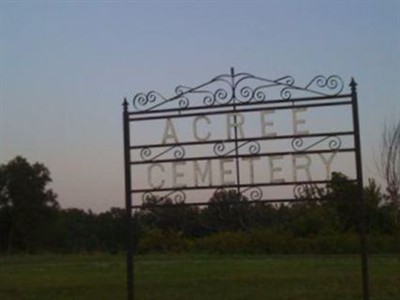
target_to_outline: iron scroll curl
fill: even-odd
[[[261,188],[256,186],[253,186],[246,189],[241,192],[244,196],[248,197],[249,201],[258,201],[263,199],[263,192]]]
[[[226,150],[227,146],[226,145],[230,143],[228,142],[220,141],[214,144],[213,149],[214,154],[219,157],[226,157],[233,153],[234,153],[241,148],[246,148],[246,154],[252,155],[256,155],[260,153],[261,149],[260,143],[258,141],[252,140],[248,140],[236,146],[232,149],[228,150]]]
[[[187,198],[186,194],[183,190],[177,189],[178,190],[173,190],[170,192],[166,194],[161,196],[152,192],[144,192],[142,195],[142,203],[146,203],[149,199],[151,199],[155,200],[155,205],[157,205],[161,204],[166,200],[171,200],[173,204],[181,204],[185,203]]]
[[[296,137],[292,139],[291,143],[292,149],[296,152],[304,152],[311,149],[319,144],[323,143],[323,142],[327,141],[327,143],[329,150],[335,151],[340,149],[342,144],[341,139],[339,136],[335,135],[329,135],[322,138],[315,142],[308,145],[305,145],[304,139],[301,137]]]
[[[149,162],[153,161],[169,152],[172,152],[174,158],[179,160],[180,159],[184,158],[186,154],[185,148],[180,145],[173,145],[165,150],[158,154],[154,155],[151,147],[145,147],[141,149],[140,153],[140,157],[141,157],[143,161],[147,161]]]

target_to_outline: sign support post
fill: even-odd
[[[363,184],[362,167],[361,150],[360,135],[359,122],[358,109],[357,84],[353,77],[350,84],[351,90],[352,106],[354,130],[354,136],[356,164],[357,193],[357,199],[359,206],[359,232],[360,236],[361,258],[362,278],[362,282],[363,300],[369,300],[369,289],[368,266],[367,236],[366,209],[365,199],[363,193]]]
[[[130,127],[128,107],[128,103],[125,97],[123,104],[123,128],[124,150],[124,157],[125,187],[125,203],[126,209],[127,239],[127,255],[126,260],[127,266],[127,300],[134,300],[134,285],[133,246],[133,227],[132,212],[131,173],[130,160],[131,162],[130,147]]]

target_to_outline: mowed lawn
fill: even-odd
[[[338,256],[249,256],[165,255],[167,256],[138,256],[135,262],[135,300],[179,300],[220,300],[224,299],[243,300],[339,300],[361,299],[360,276],[360,258],[356,255]],[[39,256],[16,256],[0,257],[0,300],[69,300],[126,299],[125,284],[125,257],[118,255],[43,255]],[[400,300],[400,255],[375,255],[370,257],[371,291],[371,300]]]

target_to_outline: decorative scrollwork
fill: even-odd
[[[300,137],[297,137],[293,139],[291,143],[293,150],[298,151],[305,151],[302,149],[304,144],[304,140]]]
[[[184,203],[186,200],[186,194],[184,191],[180,190],[175,190],[171,192],[164,196],[162,197],[165,199],[170,199],[175,203]]]
[[[249,144],[248,150],[249,154],[256,155],[260,153],[261,149],[260,143],[256,141],[249,141],[251,142],[246,142],[246,144]]]
[[[176,95],[178,95],[178,96],[186,93],[190,91],[191,88],[186,86],[180,85],[176,87],[175,90]]]
[[[178,103],[180,109],[184,109],[188,107],[190,102],[188,98],[183,96],[179,98]]]
[[[298,184],[294,186],[293,190],[293,194],[295,198],[295,199],[310,200],[316,200],[321,199],[321,198],[324,194],[324,189],[322,189],[315,184],[313,183],[309,183],[305,184]]]
[[[203,102],[206,107],[209,106],[213,106],[215,103],[215,97],[214,99],[213,95],[206,95],[205,97],[204,95]]]
[[[203,99],[201,100],[206,107],[210,106],[227,104],[233,101],[233,98],[231,93],[231,88],[222,87],[218,87],[214,90],[209,90],[192,88],[184,86],[178,86],[175,90],[179,97],[183,97],[184,94],[195,94],[202,95]],[[226,84],[227,80],[215,79],[211,82],[215,83],[219,81]]]
[[[305,86],[295,85],[295,79],[291,76],[286,76],[273,80],[260,77],[247,73],[239,73],[235,74],[232,68],[231,74],[222,74],[196,87],[191,87],[179,85],[175,88],[175,93],[172,97],[168,98],[155,91],[151,91],[146,94],[142,93],[137,94],[133,99],[133,106],[137,112],[143,111],[147,112],[159,108],[164,107],[168,103],[172,103],[167,107],[174,109],[172,102],[178,103],[176,109],[182,109],[190,107],[188,106],[199,107],[202,105],[206,107],[234,104],[256,102],[267,102],[269,97],[275,97],[275,100],[280,97],[281,100],[288,100],[293,99],[293,92],[301,92],[316,96],[334,96],[339,94],[343,91],[344,85],[343,80],[339,77],[335,75],[326,77],[321,75],[316,76],[309,81]],[[274,96],[276,94],[280,96]]]
[[[281,88],[280,95],[283,100],[287,100],[291,99],[292,95],[291,89],[293,88],[291,87],[286,87],[282,89]]]
[[[250,140],[244,142],[236,147],[228,151],[226,151],[226,146],[224,142],[222,141],[215,143],[213,149],[215,155],[222,157],[227,156],[232,153],[241,148],[242,148],[247,145],[247,153],[246,154],[256,155],[260,153],[261,149],[259,142]]]
[[[280,94],[281,98],[285,100],[287,100],[291,98],[292,94],[290,90],[294,85],[295,81],[293,77],[291,76],[286,76],[276,81],[279,83],[279,84],[284,86],[285,87],[281,89]]]
[[[185,150],[182,146],[178,145],[172,145],[174,146],[168,148],[160,153],[156,155],[152,155],[152,149],[148,147],[141,148],[140,155],[143,161],[153,161],[167,153],[171,151],[172,151],[174,159],[180,159],[184,158],[186,154]]]
[[[262,102],[266,100],[267,100],[267,94],[260,89],[255,89],[253,95],[253,99],[258,102]]]
[[[152,152],[151,148],[147,147],[143,148],[142,148],[140,152],[140,157],[143,158],[141,159],[145,161],[149,160],[152,160],[151,155],[152,157]]]
[[[226,147],[224,142],[220,141],[220,142],[215,143],[213,149],[214,153],[216,154],[214,155],[221,156],[225,156],[226,154],[224,152]]]
[[[151,192],[146,192],[142,194],[142,203],[150,203],[153,205],[160,205],[168,203],[167,199],[168,200],[172,201],[172,203],[176,204],[180,204],[185,202],[186,200],[186,194],[184,191],[180,190],[174,190],[164,195],[157,195]]]
[[[340,94],[343,90],[344,85],[343,80],[339,77],[335,75],[329,76],[330,77],[325,77],[321,75],[319,75],[315,77],[305,86],[304,90],[312,91],[316,92],[318,88],[319,89],[323,89],[326,88],[329,90],[332,90],[327,94],[332,95],[336,95]]]
[[[242,98],[243,96],[243,101],[240,102],[246,102],[251,101],[252,97],[253,97],[254,91],[250,86],[244,86],[239,90],[239,94]]]
[[[263,191],[258,187],[250,187],[242,191],[242,194],[248,194],[248,199],[251,201],[257,201],[262,199],[263,197]]]
[[[269,86],[262,86],[254,88],[253,88],[249,86],[245,86],[240,89],[239,94],[240,97],[237,97],[235,100],[240,103],[248,103],[252,101],[255,102],[262,102],[267,100],[267,95],[262,89]]]
[[[226,89],[222,88],[220,88],[215,91],[214,96],[215,103],[223,104],[226,100],[228,102],[233,98],[229,98],[228,96],[229,94]]]
[[[142,194],[142,203],[147,203],[152,200],[155,200],[157,197],[151,192],[146,192]]]
[[[298,184],[293,187],[293,194],[296,199],[304,198],[307,192],[307,186],[303,184]]]
[[[181,159],[185,157],[185,149],[181,146],[177,146],[174,148],[176,148],[173,153],[175,159]]]
[[[133,99],[133,106],[137,111],[141,111],[150,110],[155,106],[157,102],[163,102],[167,101],[167,99],[159,93],[155,91],[151,91],[146,94],[144,93],[137,93]]]
[[[341,139],[337,136],[332,136],[329,141],[328,144],[328,145],[331,151],[332,150],[336,150],[340,149],[342,142],[341,144]]]
[[[289,76],[282,77],[275,80],[270,80],[253,76],[249,74],[245,74],[242,78],[240,78],[234,86],[235,89],[239,89],[239,97],[235,100],[240,103],[257,102],[263,102],[267,101],[267,91],[277,87],[283,87],[280,92],[281,98],[284,100],[288,99],[292,96],[289,90],[294,85],[294,81],[293,77]],[[258,82],[263,83],[254,86],[246,85],[239,87],[239,83],[243,81],[252,79],[253,83]]]
[[[297,152],[304,152],[311,149],[315,146],[325,141],[328,141],[328,146],[330,150],[336,150],[340,149],[342,143],[340,137],[339,137],[335,135],[329,135],[307,146],[304,145],[304,141],[302,137],[297,137],[293,139],[292,138],[291,146],[292,144],[292,149]]]
[[[146,94],[142,93],[136,94],[133,100],[133,107],[138,111],[151,111],[169,102],[177,101],[179,109],[184,109],[188,107],[190,103],[189,99],[181,93],[177,95],[172,98],[168,99],[159,93],[155,91],[151,91]]]

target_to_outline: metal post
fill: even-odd
[[[238,137],[237,123],[236,106],[235,84],[235,74],[234,69],[235,68],[231,67],[231,75],[232,83],[231,81],[232,89],[233,108],[234,112],[234,123],[235,125],[234,130],[234,134],[235,154],[236,176],[237,192],[238,196],[241,192],[240,187],[241,184],[240,175],[239,152]]]
[[[367,247],[367,238],[366,209],[365,200],[363,194],[363,184],[362,167],[361,152],[360,133],[359,124],[358,109],[357,84],[353,77],[350,84],[351,89],[352,105],[355,150],[356,168],[357,186],[357,190],[359,205],[360,212],[359,213],[359,229],[360,235],[361,257],[362,284],[363,296],[363,300],[369,300],[368,256]]]
[[[123,121],[124,155],[125,188],[125,198],[126,214],[127,236],[127,255],[126,259],[127,267],[127,300],[134,300],[134,282],[133,239],[133,231],[132,208],[131,179],[131,169],[130,164],[131,160],[130,153],[130,129],[129,120],[128,103],[125,97],[123,104]]]

